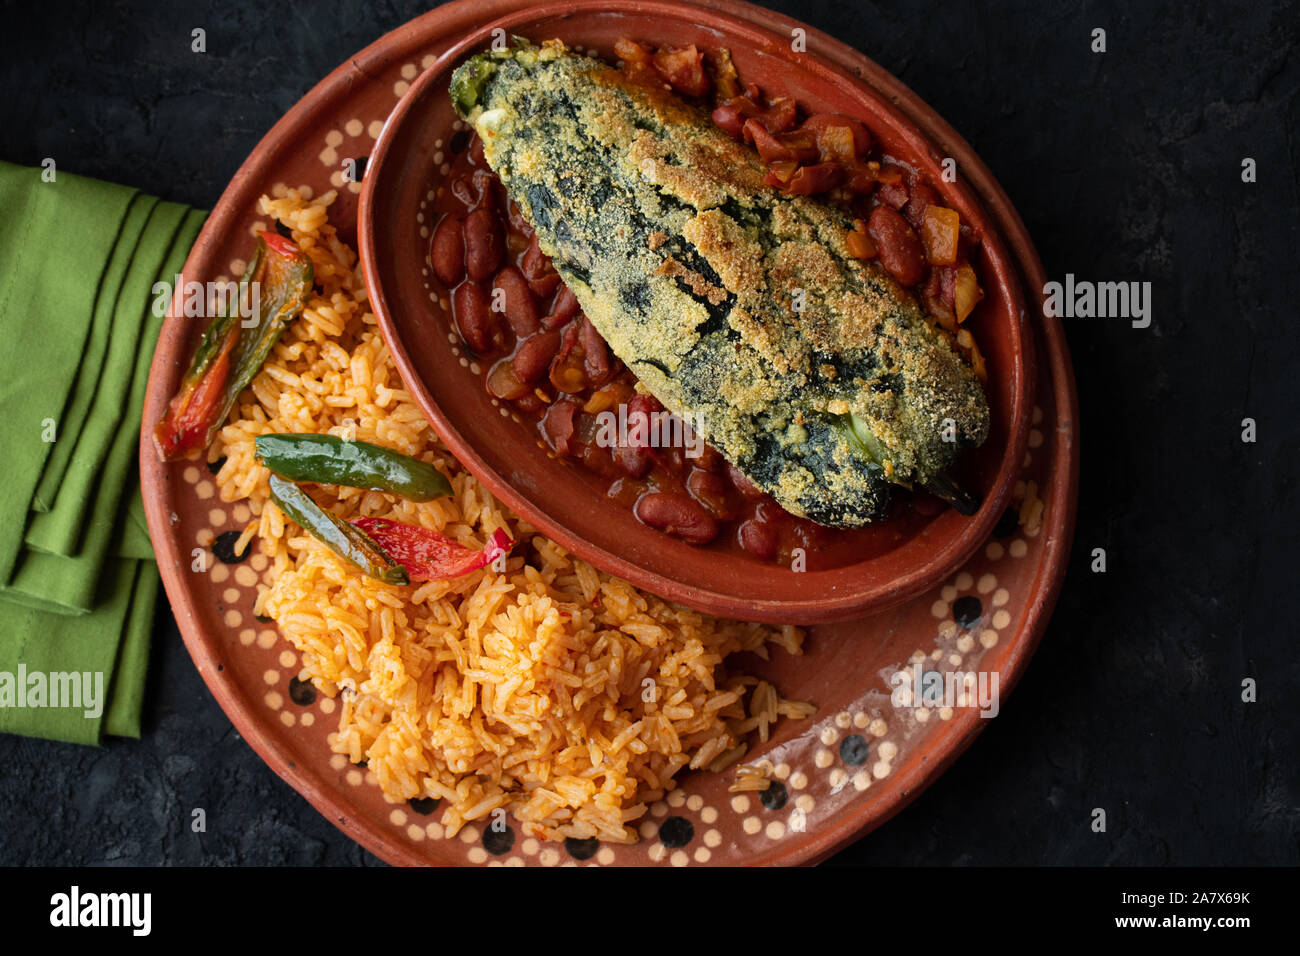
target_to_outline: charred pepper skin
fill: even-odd
[[[452,77],[450,98],[483,139],[485,156],[538,235],[539,244],[612,349],[668,409],[691,418],[705,438],[787,510],[827,525],[863,526],[885,515],[891,482],[939,487],[959,448],[982,444],[988,434],[988,405],[975,376],[930,326],[912,296],[874,263],[853,258],[846,244],[852,223],[846,212],[813,198],[784,195],[763,184],[766,168],[755,152],[720,131],[703,111],[666,92],[633,84],[606,64],[549,42],[540,47],[525,43],[470,58]]]
[[[430,464],[381,446],[362,441],[348,440],[326,434],[300,433],[269,433],[255,437],[255,453],[257,460],[277,475],[294,482],[326,483],[393,493],[413,501],[426,501],[453,494],[449,480]]]
[[[336,554],[371,577],[390,585],[400,586],[409,584],[410,580],[406,569],[392,560],[364,530],[339,518],[322,508],[298,485],[273,474],[269,480],[270,498],[283,514],[327,546]]]

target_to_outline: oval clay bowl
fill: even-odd
[[[981,545],[1003,513],[1024,454],[1033,399],[1034,353],[1015,264],[984,208],[964,183],[942,181],[943,154],[881,92],[826,58],[792,51],[788,37],[716,11],[684,3],[580,0],[526,7],[484,24],[445,53],[411,85],[390,117],[371,154],[360,198],[358,240],[373,307],[405,383],[449,449],[501,500],[572,553],[631,583],[705,612],[751,620],[803,624],[843,620],[900,603],[951,574]],[[984,447],[964,453],[959,469],[964,484],[982,496],[982,507],[970,518],[948,509],[878,556],[832,569],[798,573],[736,554],[695,547],[643,525],[629,509],[606,498],[603,481],[580,465],[559,459],[540,446],[532,424],[513,417],[487,392],[463,350],[441,290],[427,268],[428,234],[433,222],[432,199],[446,178],[449,141],[461,125],[446,94],[451,73],[468,55],[486,48],[497,30],[539,41],[552,38],[612,58],[613,42],[622,35],[659,45],[730,48],[743,81],[757,83],[766,94],[794,96],[807,111],[843,113],[862,119],[885,152],[919,169],[982,238],[976,265],[986,297],[967,323],[987,361],[991,430]],[[953,151],[959,169],[979,162],[964,145]]]

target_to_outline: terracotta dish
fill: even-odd
[[[270,227],[257,198],[295,188],[339,191],[329,215],[344,242],[356,244],[360,184],[344,178],[349,163],[375,177],[367,213],[378,232],[366,242],[383,302],[389,340],[412,390],[427,389],[425,410],[471,469],[540,526],[602,566],[678,597],[748,616],[828,620],[871,605],[886,610],[808,629],[804,656],[742,661],[744,671],[772,680],[788,698],[816,703],[816,717],[776,724],[773,738],[745,756],[770,771],[772,786],[761,794],[730,792],[731,774],[682,773],[678,789],[650,807],[635,845],[548,844],[524,837],[513,820],[503,833],[472,824],[450,840],[428,804],[386,801],[369,770],[331,752],[326,737],[338,727],[339,705],[298,680],[302,660],[273,624],[254,616],[254,599],[269,578],[266,556],[229,548],[249,522],[248,505],[222,501],[202,460],[159,463],[150,434],[194,353],[204,325],[174,312],[166,320],[151,370],[140,458],[149,526],[169,600],[195,665],[237,731],[276,772],[349,836],[388,862],[406,865],[772,865],[816,862],[884,822],[932,782],[987,724],[975,706],[912,706],[894,698],[898,678],[971,672],[997,676],[1003,703],[1042,635],[1064,577],[1076,509],[1078,445],[1073,378],[1059,321],[1040,315],[1044,272],[1023,225],[995,180],[966,143],[914,94],[865,56],[814,29],[760,7],[728,0],[531,6],[521,0],[460,0],[423,15],[349,58],[278,122],[241,167],[216,206],[184,267],[184,281],[238,277],[258,231]],[[944,197],[985,232],[980,272],[988,297],[976,333],[988,357],[995,432],[979,462],[985,506],[970,520],[946,513],[880,564],[826,577],[708,568],[688,548],[617,522],[593,490],[517,436],[523,426],[502,417],[458,363],[448,361],[446,335],[427,333],[444,320],[419,284],[419,203],[435,185],[432,155],[451,115],[441,96],[446,67],[480,45],[498,23],[508,31],[604,48],[623,32],[651,42],[725,44],[735,53],[742,74],[807,101],[861,115],[893,149],[934,173],[942,156],[955,157],[961,175]],[[808,53],[792,55],[789,37],[803,29]]]
[[[454,454],[499,498],[573,553],[639,586],[712,614],[778,623],[809,623],[842,620],[898,604],[952,573],[985,540],[1004,511],[1024,454],[1033,400],[1034,350],[1014,261],[982,204],[963,182],[942,182],[943,152],[880,94],[816,52],[794,53],[788,40],[723,13],[673,3],[621,5],[604,0],[525,7],[469,34],[415,81],[394,110],[371,155],[361,196],[358,237],[372,302],[399,370],[427,417]],[[983,237],[977,263],[986,295],[969,324],[988,362],[991,434],[961,465],[964,478],[984,500],[978,512],[968,518],[949,508],[870,557],[827,570],[793,571],[746,555],[693,546],[642,524],[628,508],[605,495],[606,481],[539,446],[533,423],[509,416],[465,362],[452,319],[436,300],[441,294],[428,270],[430,193],[444,183],[449,141],[461,127],[446,92],[452,71],[470,54],[485,49],[494,35],[562,39],[568,46],[596,50],[614,63],[613,43],[623,35],[670,47],[730,48],[741,78],[774,95],[792,95],[809,113],[842,113],[864,121],[884,152],[921,170],[953,209]],[[974,156],[958,151],[958,169],[965,169]]]

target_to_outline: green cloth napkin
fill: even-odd
[[[155,197],[135,195],[129,207],[98,290],[89,336],[73,386],[73,396],[63,416],[57,441],[53,443],[31,506],[34,511],[47,512],[51,509],[87,416],[91,410],[104,367],[115,310],[133,251],[158,201]]]
[[[159,582],[140,497],[136,458],[145,387],[161,320],[153,314],[153,284],[179,273],[206,214],[124,188],[59,171],[53,183],[43,180],[42,171],[0,163],[0,327],[7,345],[0,353],[0,440],[6,450],[6,494],[0,497],[0,731],[84,743],[98,743],[104,733],[138,737],[150,638]]]

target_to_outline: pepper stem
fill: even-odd
[[[960,487],[952,476],[947,473],[941,473],[930,478],[923,486],[927,491],[946,502],[961,515],[968,516],[975,514],[981,503],[980,498],[971,494]]]

